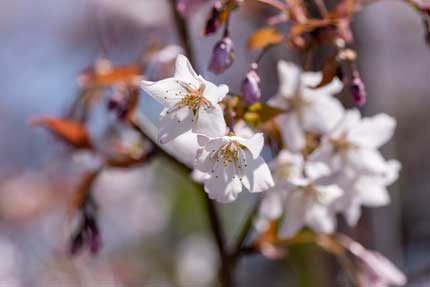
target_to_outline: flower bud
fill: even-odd
[[[218,42],[214,47],[208,69],[212,72],[216,74],[221,74],[233,64],[234,60],[234,45],[232,40],[228,37],[225,37]]]
[[[261,92],[260,83],[261,81],[259,76],[256,71],[257,66],[255,66],[248,72],[246,76],[241,85],[241,94],[245,101],[248,105],[251,105],[260,100],[261,96]]]
[[[205,26],[204,35],[206,36],[208,35],[216,32],[222,24],[219,18],[221,12],[222,6],[221,2],[217,0],[217,2],[213,4],[210,14]]]
[[[365,87],[363,82],[358,72],[354,72],[352,81],[351,86],[351,94],[355,104],[359,106],[361,106],[365,104],[367,95]]]

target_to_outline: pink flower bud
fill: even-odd
[[[365,87],[363,82],[358,72],[353,73],[353,77],[351,85],[351,94],[354,101],[356,105],[361,106],[365,104],[367,95]]]
[[[256,67],[253,67],[247,74],[245,79],[243,80],[240,91],[242,96],[248,105],[251,105],[260,100],[261,96],[261,92],[260,83],[261,81],[259,76],[256,71]]]
[[[212,72],[216,74],[221,74],[233,64],[234,60],[234,45],[232,40],[228,37],[225,37],[218,42],[214,47],[208,69]]]

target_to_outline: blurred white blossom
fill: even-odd
[[[213,244],[208,238],[200,235],[191,235],[180,242],[176,261],[177,271],[177,278],[181,286],[202,286],[211,283],[217,275],[216,265],[218,260],[215,246]]]
[[[337,78],[327,85],[316,89],[310,88],[317,85],[321,80],[322,76],[322,72],[302,72],[299,67],[292,63],[281,61],[278,64],[278,69],[280,84],[279,90],[277,95],[269,101],[269,104],[286,110],[286,112],[278,116],[277,119],[283,140],[289,150],[296,152],[299,151],[305,147],[305,132],[310,132],[320,134],[330,131],[339,121],[343,117],[344,109],[339,101],[332,96],[342,91],[343,86],[342,82]]]

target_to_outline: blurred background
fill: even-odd
[[[106,56],[116,64],[127,64],[136,59],[141,51],[155,41],[168,46],[178,41],[167,0],[80,0],[68,1],[46,0],[1,0],[0,8],[0,286],[215,286],[218,258],[208,228],[201,195],[193,187],[188,177],[160,160],[146,166],[129,169],[107,169],[97,180],[93,191],[99,205],[99,217],[104,246],[99,255],[92,257],[85,254],[72,258],[67,255],[66,246],[71,224],[67,213],[70,196],[82,172],[95,161],[84,154],[74,154],[44,130],[30,128],[27,121],[34,116],[49,115],[59,116],[65,113],[78,95],[77,77],[84,68],[93,65],[98,56]],[[430,286],[430,130],[428,113],[430,84],[430,49],[424,44],[421,18],[401,1],[382,1],[366,8],[354,18],[353,26],[360,70],[368,90],[368,102],[363,111],[367,116],[382,112],[395,116],[398,122],[395,138],[384,150],[386,157],[399,159],[403,166],[399,181],[391,187],[392,205],[365,211],[358,227],[352,230],[341,227],[368,247],[382,252],[408,274],[411,286]],[[286,286],[348,286],[330,257],[310,246],[291,250],[292,260],[269,261],[261,256],[248,257],[241,262],[238,272],[238,286]],[[204,38],[201,32],[212,1],[207,1],[189,18],[198,70],[207,78],[217,83],[228,83],[233,91],[238,91],[242,79],[255,55],[246,50],[246,39],[272,11],[260,5],[249,5],[240,13],[234,13],[232,20],[232,36],[236,45],[236,62],[224,75],[215,76],[206,70],[213,45],[221,35]],[[294,60],[296,56],[285,49],[274,49],[262,62],[262,86],[265,97],[273,95],[277,89],[276,63],[278,59]],[[223,222],[229,238],[233,238],[252,201],[251,197],[244,193],[237,202],[222,207]],[[101,105],[91,119],[90,131],[101,138],[106,132],[106,123],[113,120],[105,115],[105,106]],[[155,122],[161,107],[148,98],[142,102],[140,109]],[[120,136],[133,140],[133,133],[126,133]]]

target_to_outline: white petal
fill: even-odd
[[[343,210],[342,212],[345,218],[348,225],[351,226],[355,226],[361,216],[361,209],[360,202],[358,198],[352,198],[349,203]]]
[[[285,97],[289,97],[294,96],[300,84],[300,78],[301,72],[300,68],[291,62],[279,61],[278,64],[279,81],[280,81],[279,95]]]
[[[304,108],[303,113],[302,122],[304,130],[310,132],[320,133],[324,133],[328,132],[334,128],[339,122],[342,118],[344,114],[344,109],[340,102],[335,98],[329,95],[320,94],[318,95],[312,96],[312,100],[310,104]]]
[[[274,220],[280,217],[282,213],[282,198],[278,190],[272,190],[266,194],[261,203],[259,211],[260,216],[262,216],[268,219]]]
[[[318,202],[326,206],[329,206],[333,204],[335,200],[337,200],[343,193],[342,189],[341,189],[336,185],[328,185],[324,186],[320,185],[315,187],[315,188],[318,192]]]
[[[159,139],[160,143],[164,144],[174,139],[180,135],[190,130],[191,130],[192,120],[192,114],[188,108],[185,107],[180,109],[175,112],[169,112],[168,114],[168,109],[163,110],[160,115],[159,130]]]
[[[208,180],[205,181],[204,188],[210,198],[222,203],[226,203],[231,202],[235,200],[242,189],[242,185],[231,164],[225,168],[223,164],[219,164],[215,171]]]
[[[284,143],[288,149],[294,152],[298,152],[302,150],[305,146],[305,139],[304,132],[300,124],[296,113],[292,113],[288,114],[283,114],[277,117],[277,122],[280,128],[282,138]]]
[[[174,106],[183,96],[177,93],[185,91],[176,81],[174,78],[168,78],[163,80],[155,82],[147,81],[141,81],[141,88],[149,95],[159,102],[165,107],[169,108]]]
[[[345,132],[348,132],[356,127],[360,124],[361,120],[361,116],[360,112],[356,109],[354,109],[346,111],[344,115],[330,134],[331,137],[337,139],[344,136]]]
[[[199,79],[199,77],[192,67],[188,59],[183,55],[178,55],[176,59],[176,64],[175,77],[174,75],[175,80],[178,80],[186,83],[190,83],[192,86],[196,87],[200,86],[201,82]]]
[[[359,148],[361,149],[353,149],[347,152],[347,156],[349,164],[356,170],[361,173],[368,174],[366,173],[373,174],[382,174],[386,169],[386,162],[379,151],[371,149]]]
[[[254,159],[258,158],[264,146],[264,137],[263,133],[258,133],[254,135],[251,138],[247,139],[239,137],[233,137],[236,141],[243,145],[249,150],[251,154]]]
[[[354,143],[364,147],[373,148],[378,148],[384,144],[393,136],[394,130],[396,126],[396,122],[394,118],[389,116],[385,114],[380,114],[370,118],[364,118],[360,124],[349,133],[349,139]]]
[[[225,135],[226,131],[226,125],[221,107],[218,105],[212,107],[207,110],[200,108],[198,118],[194,121],[192,131],[196,133],[207,135],[213,137],[220,137]]]
[[[322,87],[317,89],[312,89],[308,87],[310,87],[315,86],[320,83],[322,77],[322,73],[318,72],[304,72],[302,75],[302,82],[304,87],[304,91],[303,92],[308,95],[313,95],[317,96],[322,95],[334,95],[339,93],[343,88],[343,83],[336,77],[328,84]]]
[[[384,185],[379,184],[378,181],[371,177],[362,177],[355,183],[355,188],[357,191],[357,195],[360,199],[361,203],[366,206],[373,207],[377,207],[386,205],[390,203],[390,198],[387,190]]]
[[[398,179],[399,173],[401,169],[401,164],[399,161],[395,160],[389,160],[387,163],[385,172],[383,178],[382,176],[382,181],[381,183],[386,186],[390,185],[396,181]]]
[[[306,217],[306,224],[311,228],[318,233],[329,234],[334,232],[336,224],[336,219],[334,214],[330,210],[325,207],[316,204],[307,212]]]
[[[197,138],[196,134],[192,134],[190,130],[174,139],[166,144],[166,150],[171,151],[173,156],[179,160],[184,163],[189,167],[193,167],[194,163],[194,159],[196,155],[196,153],[199,148],[199,146],[197,142]]]
[[[203,172],[204,172],[208,173],[212,171],[215,166],[216,162],[216,160],[211,158],[210,156],[210,152],[209,152],[203,148],[201,148],[197,150],[195,160],[195,168]]]
[[[204,97],[208,99],[214,106],[218,104],[227,94],[229,90],[228,86],[224,85],[221,85],[217,86],[210,82],[206,81],[205,81],[204,85],[205,83]]]
[[[252,159],[249,154],[247,158],[247,167],[245,168],[245,172],[242,181],[245,187],[252,193],[265,191],[274,186],[274,182],[269,168],[265,162],[262,157],[258,157],[256,160]]]
[[[309,204],[303,192],[299,191],[293,191],[289,193],[286,199],[285,214],[285,218],[283,222],[279,232],[280,236],[288,238],[293,236],[304,226],[305,222],[305,217]]]
[[[194,181],[198,183],[202,183],[206,180],[210,178],[210,174],[206,173],[196,169],[194,169],[191,175],[191,177]]]

